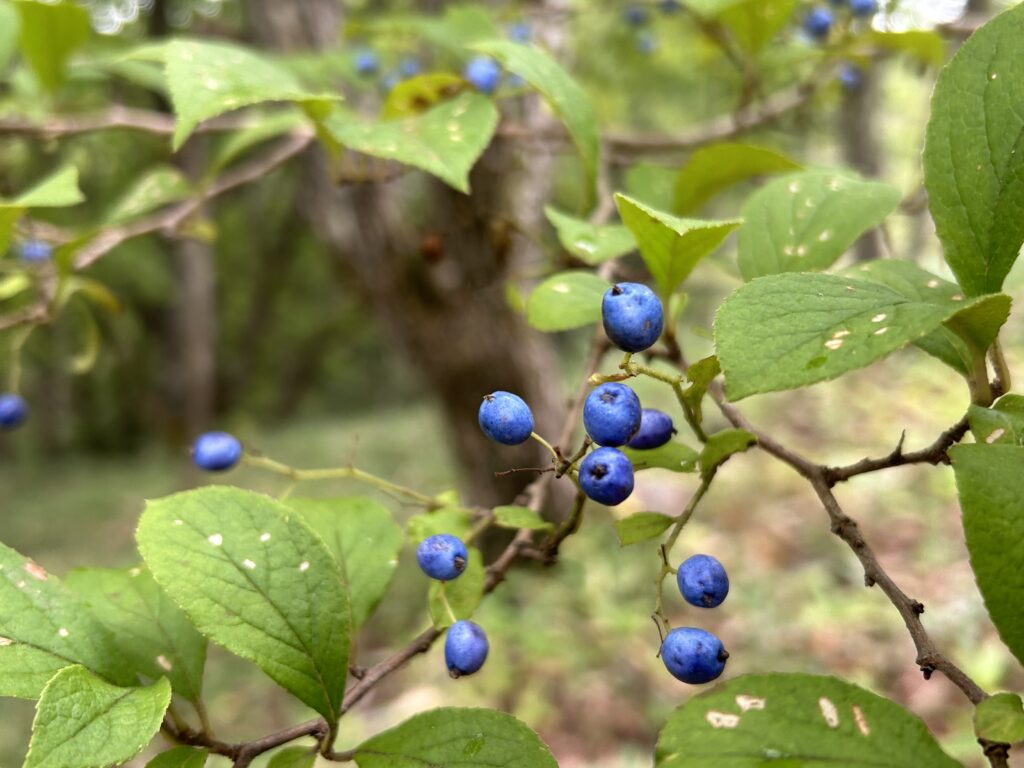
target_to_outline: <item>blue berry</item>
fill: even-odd
[[[51,244],[40,240],[27,240],[21,244],[19,251],[20,259],[26,262],[35,263],[45,262],[51,259],[53,252],[53,248]]]
[[[367,49],[362,49],[356,52],[354,60],[354,68],[359,75],[366,76],[374,74],[379,70],[379,58],[373,50]]]
[[[629,5],[623,11],[623,19],[625,23],[631,26],[641,26],[648,22],[648,13],[646,9],[638,5]]]
[[[834,22],[834,14],[830,9],[823,7],[818,7],[811,10],[804,19],[804,29],[811,37],[817,40],[823,40],[828,36]]]
[[[661,301],[653,291],[644,284],[624,282],[614,285],[605,294],[602,301],[602,318],[605,331],[611,341],[623,351],[634,353],[642,351],[653,345],[660,336],[663,329],[664,319]]]
[[[460,576],[467,566],[468,556],[466,545],[457,537],[449,534],[437,534],[429,537],[421,542],[417,549],[417,561],[423,572],[432,578],[441,581],[450,581]]]
[[[679,566],[677,573],[677,584],[682,595],[687,602],[697,607],[712,608],[721,604],[729,593],[729,581],[725,568],[715,557],[699,554],[690,557]]]
[[[0,394],[0,429],[9,430],[13,429],[21,425],[26,419],[28,415],[28,406],[25,400],[19,395],[12,393]]]
[[[719,638],[708,632],[699,628],[684,627],[671,630],[665,638],[661,648],[661,655],[663,662],[670,673],[679,680],[692,684],[703,684],[718,678],[724,670],[726,661],[729,656]]]
[[[241,458],[243,451],[240,441],[230,434],[223,432],[209,432],[201,435],[197,438],[193,446],[193,461],[201,469],[209,471],[225,471],[235,466]]]
[[[509,392],[497,391],[484,396],[478,414],[479,425],[485,434],[494,441],[506,445],[516,445],[526,441],[534,430],[534,419],[530,409],[523,399]]]
[[[384,93],[388,93],[394,89],[401,80],[401,79],[397,73],[392,72],[383,77],[380,82],[380,87]]]
[[[456,679],[461,676],[473,674],[481,668],[486,660],[489,649],[489,644],[484,630],[474,622],[466,620],[461,620],[453,624],[448,630],[445,645],[445,661],[451,677]]]
[[[515,42],[526,44],[530,42],[532,35],[532,31],[530,26],[527,22],[519,21],[509,26],[508,33],[509,39]]]
[[[861,86],[863,82],[863,70],[856,65],[847,63],[842,65],[839,71],[838,76],[840,83],[844,90],[850,92],[858,90]]]
[[[494,59],[484,56],[473,57],[467,64],[463,73],[466,80],[479,91],[485,94],[491,94],[495,92],[500,84],[502,75],[501,67]]]
[[[671,417],[659,410],[646,408],[642,410],[640,427],[628,443],[629,448],[644,450],[656,448],[666,444],[676,432]]]
[[[623,502],[632,492],[634,485],[633,467],[629,459],[618,449],[607,447],[601,447],[588,454],[581,463],[579,469],[579,482],[584,493],[591,499],[607,506],[614,506]]]
[[[659,4],[659,9],[665,14],[672,14],[680,10],[682,6],[679,0],[660,0]]]
[[[606,382],[596,387],[585,400],[583,411],[584,426],[588,434],[596,444],[604,446],[620,446],[626,444],[641,427],[642,411],[639,399],[631,388],[618,382]]]
[[[414,56],[407,56],[402,59],[399,65],[399,73],[401,77],[405,79],[413,77],[421,73],[422,69],[422,65],[418,58]]]
[[[876,0],[849,0],[849,5],[852,15],[859,17],[864,17],[873,16],[877,10],[877,4]]]

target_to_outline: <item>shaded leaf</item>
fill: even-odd
[[[190,196],[192,192],[191,184],[178,169],[171,166],[158,166],[145,172],[130,185],[127,190],[111,207],[104,219],[105,226],[118,225],[144,215],[171,203],[178,202]]]
[[[472,513],[467,509],[455,507],[447,507],[430,512],[420,513],[411,517],[407,522],[406,535],[409,542],[416,546],[425,539],[433,535],[446,533],[465,539],[471,529],[473,522]]]
[[[654,512],[639,512],[620,520],[615,521],[614,526],[621,546],[627,546],[659,537],[675,520],[670,516]]]
[[[699,455],[695,450],[683,443],[676,441],[671,441],[657,448],[641,450],[625,447],[621,449],[633,463],[637,471],[650,468],[658,468],[667,469],[671,471],[687,473],[695,471]]]
[[[1003,396],[992,408],[986,408],[973,404],[969,407],[968,415],[971,432],[977,442],[990,444],[997,443],[1016,445],[1024,445],[1024,396],[1011,394]]]
[[[1024,741],[1024,705],[1018,694],[1008,693],[997,693],[984,700],[977,705],[974,716],[975,733],[979,738],[1002,743],[1013,743]]]
[[[20,18],[19,44],[22,55],[40,82],[47,90],[55,91],[64,83],[68,58],[72,53],[87,41],[91,30],[89,12],[79,4],[68,1],[55,3],[32,0],[16,0],[15,6]]]
[[[482,600],[486,576],[481,554],[477,549],[469,547],[466,569],[457,578],[447,582],[431,581],[428,597],[428,604],[431,620],[436,628],[442,629],[453,624],[452,613],[455,620],[470,619]]]
[[[146,768],[204,768],[209,754],[208,750],[182,746],[170,749],[157,755],[146,764]]]
[[[678,213],[686,214],[695,212],[717,194],[742,181],[756,177],[800,170],[801,165],[783,154],[772,149],[748,144],[727,142],[709,145],[693,152],[679,171],[675,181],[674,210]]]
[[[305,747],[288,747],[275,753],[267,764],[267,768],[313,768],[316,762],[317,756],[316,750]]]
[[[544,530],[551,530],[555,527],[549,522],[545,521],[540,515],[529,508],[522,506],[507,505],[495,507],[493,511],[495,525],[506,528],[515,529]]]
[[[558,273],[548,278],[535,288],[526,302],[527,319],[530,325],[542,331],[560,331],[600,322],[603,296],[610,286],[605,280],[588,271],[577,270]]]
[[[701,452],[699,461],[702,475],[708,477],[733,454],[745,451],[757,442],[756,436],[742,429],[727,429],[710,435]]]
[[[567,252],[588,264],[595,265],[623,256],[636,249],[636,241],[628,228],[621,225],[595,225],[586,220],[567,215],[550,206],[546,206],[544,210],[548,220],[555,229],[560,243]]]

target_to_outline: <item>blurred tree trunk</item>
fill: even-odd
[[[881,174],[883,151],[879,137],[880,130],[877,119],[881,95],[879,87],[879,73],[877,68],[864,68],[862,72],[862,80],[858,88],[842,88],[842,101],[838,116],[840,122],[839,133],[844,162],[868,179],[879,178]],[[857,261],[866,261],[880,258],[882,254],[882,231],[878,228],[873,228],[862,236],[855,245],[855,257]]]
[[[546,455],[532,442],[512,450],[485,440],[475,421],[482,395],[499,388],[519,393],[533,406],[538,430],[551,437],[559,427],[564,406],[557,358],[548,339],[529,329],[507,302],[504,285],[507,276],[539,257],[533,246],[509,225],[530,229],[538,224],[552,178],[553,158],[532,154],[527,163],[512,145],[497,139],[471,173],[472,196],[465,196],[434,180],[415,175],[397,181],[338,187],[331,181],[328,157],[318,150],[308,154],[300,210],[351,272],[368,306],[422,376],[423,385],[439,400],[465,475],[471,502],[481,504],[508,503],[535,475],[526,472],[496,479],[493,472],[514,467],[546,466]],[[272,0],[252,0],[247,6],[252,34],[257,43],[277,49],[328,48],[336,45],[343,14],[336,0],[315,0],[287,4]],[[412,213],[417,204],[430,207],[420,215]],[[541,120],[539,108],[530,109]]]

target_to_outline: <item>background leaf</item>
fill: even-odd
[[[687,473],[695,471],[699,455],[697,451],[685,444],[677,441],[671,441],[657,448],[640,450],[626,447],[621,449],[633,463],[637,471],[650,468],[658,468]]]
[[[78,187],[78,172],[74,166],[66,166],[46,178],[16,198],[10,199],[0,199],[0,253],[7,250],[15,224],[28,209],[37,207],[42,208],[69,207],[82,202],[84,197]]]
[[[595,225],[586,220],[567,215],[550,206],[546,206],[544,210],[548,220],[556,230],[560,244],[569,253],[588,264],[595,265],[623,256],[636,249],[636,241],[627,227],[620,225]]]
[[[470,619],[482,600],[486,576],[481,554],[477,549],[468,546],[468,559],[466,569],[456,579],[446,582],[432,580],[429,588],[428,601],[429,613],[434,626],[440,630],[453,624],[452,618],[442,599],[442,592],[456,620]]]
[[[506,505],[493,508],[495,526],[513,529],[550,530],[554,528],[553,524],[546,521],[537,513],[527,507],[511,505]]]
[[[407,523],[406,535],[408,540],[414,547],[431,535],[447,533],[464,539],[471,529],[473,521],[472,513],[468,510],[456,507],[446,507],[429,513],[422,513],[412,516]]]
[[[999,443],[1014,445],[1024,445],[1024,396],[1010,394],[1004,396],[990,408],[984,408],[973,404],[969,407],[968,415],[971,432],[977,442],[990,444]]]
[[[204,768],[209,754],[207,750],[183,746],[170,749],[159,754],[146,764],[146,768]]]
[[[695,212],[717,194],[737,183],[754,177],[784,173],[802,169],[800,164],[776,150],[749,144],[726,142],[705,146],[692,153],[679,171],[675,182],[674,201],[674,212],[686,215]]]
[[[579,270],[558,273],[544,280],[530,295],[526,304],[527,318],[530,325],[542,331],[560,331],[600,322],[603,296],[610,286],[606,281],[591,272]]]
[[[311,768],[315,765],[317,757],[317,752],[307,747],[288,747],[274,753],[267,765],[267,768]]]
[[[701,452],[699,461],[702,475],[708,478],[713,471],[731,456],[736,453],[745,451],[757,442],[756,436],[742,429],[727,429],[710,435]]]
[[[19,44],[22,55],[40,82],[47,90],[56,91],[64,82],[67,62],[72,53],[89,39],[91,28],[89,12],[81,5],[69,1],[54,3],[31,0],[17,0],[16,5],[20,18]]]
[[[156,581],[188,615],[201,632],[230,651],[259,665],[269,676],[331,722],[337,719],[346,681],[350,630],[349,605],[337,565],[323,542],[295,512],[267,496],[234,488],[211,486],[148,502],[136,533],[139,549]]]
[[[976,708],[974,718],[975,732],[979,738],[1002,743],[1013,743],[1024,741],[1024,706],[1019,695],[1011,693],[997,693],[979,703]]]
[[[169,166],[161,165],[146,171],[135,180],[109,210],[104,220],[104,226],[113,226],[142,216],[170,203],[181,201],[192,194],[192,186],[179,169]]]
[[[23,768],[101,768],[126,762],[141,751],[158,730],[171,699],[171,686],[165,678],[146,688],[122,688],[109,684],[80,666],[71,666],[59,671],[46,686],[39,701],[33,725],[30,746]]]
[[[651,512],[638,512],[626,518],[615,521],[614,526],[621,546],[627,546],[659,537],[674,522],[674,518],[661,513]]]
[[[1024,59],[1019,54],[1019,42],[1024,36],[1024,5],[1006,10],[976,31],[960,48],[950,64],[941,72],[933,94],[924,152],[924,178],[931,213],[948,262],[968,296],[999,291],[1024,242],[1024,109]]]

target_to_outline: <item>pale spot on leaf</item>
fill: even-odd
[[[58,629],[58,635],[63,638],[65,638],[69,636],[69,631],[65,628],[62,627]]]
[[[836,350],[840,348],[844,343],[842,338],[834,338],[825,342],[824,346],[831,350]]]
[[[163,655],[158,655],[156,658],[156,663],[162,668],[166,671],[171,671],[173,664]]]
[[[939,286],[939,281],[935,279],[931,279],[933,280],[929,280],[926,284],[926,287],[931,288],[935,288]]]
[[[208,540],[212,545],[217,546],[221,546],[223,542],[223,537],[220,533],[216,533],[209,536]]]
[[[989,436],[985,438],[985,442],[989,444],[995,443],[998,440],[1005,434],[1005,429],[1000,427],[993,431]]]
[[[270,540],[272,535],[268,532],[264,532],[260,537],[260,541],[262,542],[266,542]]]
[[[247,568],[251,570],[256,568],[255,562],[248,558],[243,561],[243,565]]]
[[[888,331],[889,329],[888,327],[884,327],[879,329],[874,332],[874,335],[878,336],[882,335]]]
[[[308,561],[302,561],[304,562],[300,563],[299,568],[300,572],[304,572],[307,571],[310,565]]]
[[[865,737],[870,735],[870,728],[864,715],[860,707],[855,704],[852,708],[854,717],[858,728]]]
[[[33,562],[29,561],[24,566],[26,572],[33,577],[44,582],[47,578],[47,573],[45,569]]]
[[[833,339],[839,339],[851,334],[850,330],[844,329],[841,330],[837,331],[833,334]]]
[[[884,321],[887,317],[886,313],[879,313],[871,318],[871,322],[878,323]]]
[[[821,697],[818,701],[822,715],[829,727],[834,728],[838,727],[839,723],[839,718],[837,709],[834,703],[829,699],[825,697]]]
[[[5,637],[0,637],[0,646],[9,646],[13,644],[13,640],[9,638]]]
[[[567,284],[563,283],[558,283],[553,285],[551,289],[557,293],[567,294],[571,291],[571,287]]]
[[[737,727],[740,721],[740,716],[733,714],[720,712],[712,710],[707,713],[705,718],[710,725],[715,728],[733,728]]]
[[[765,700],[766,699],[747,695],[738,695],[736,698],[736,702],[743,712],[748,711],[752,709],[761,710],[765,709]]]

